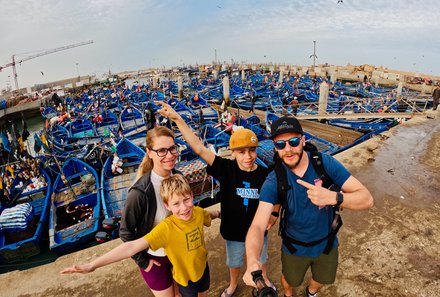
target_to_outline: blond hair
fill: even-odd
[[[168,204],[169,199],[174,195],[182,196],[191,195],[192,193],[190,186],[188,182],[185,178],[185,177],[180,174],[176,174],[174,175],[164,179],[161,184],[160,191],[160,195],[165,203]]]
[[[147,149],[151,149],[154,145],[154,139],[161,136],[171,137],[174,141],[174,135],[173,131],[166,127],[162,126],[157,126],[149,130],[146,135],[146,145]],[[153,165],[153,160],[149,158],[148,154],[146,153],[137,171],[136,177],[136,181],[140,178],[146,173],[152,170],[154,163]]]

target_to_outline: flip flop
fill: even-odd
[[[224,297],[232,297],[234,294],[236,290],[230,294],[227,292],[228,286],[220,295],[220,297],[222,297],[223,293],[224,295]]]

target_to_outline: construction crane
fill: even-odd
[[[12,66],[13,70],[13,74],[15,82],[15,87],[17,91],[19,89],[17,76],[16,65],[16,64],[20,64],[25,61],[49,54],[69,49],[89,44],[93,43],[93,40],[89,40],[89,41],[73,44],[61,47],[50,49],[39,53],[16,60],[16,55],[12,55],[12,62],[9,63],[0,67],[0,72],[5,68]]]

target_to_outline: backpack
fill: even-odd
[[[273,169],[275,172],[278,183],[277,184],[278,197],[281,202],[280,217],[279,230],[279,234],[282,238],[283,243],[292,254],[296,253],[296,248],[292,245],[295,244],[307,247],[312,247],[326,240],[327,240],[327,244],[324,250],[324,254],[327,254],[331,251],[336,235],[343,223],[340,213],[341,209],[339,206],[333,206],[333,218],[328,235],[320,239],[309,242],[303,242],[288,236],[286,232],[286,226],[285,211],[287,208],[287,192],[292,188],[288,183],[286,170],[283,165],[282,161],[275,152]],[[330,189],[336,192],[341,190],[335,186],[333,181],[324,169],[321,153],[317,150],[316,146],[309,142],[307,142],[304,148],[305,152],[310,152],[312,165],[318,176],[322,181],[322,186],[328,189]]]

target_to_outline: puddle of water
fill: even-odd
[[[440,176],[439,172],[440,164],[440,121],[435,120],[418,124],[401,126],[396,128],[391,138],[387,139],[373,161],[368,163],[363,169],[356,173],[356,177],[364,183],[372,193],[375,198],[376,203],[380,204],[385,196],[389,196],[397,198],[402,203],[406,203],[416,207],[428,207],[432,202],[437,201],[440,195]]]

